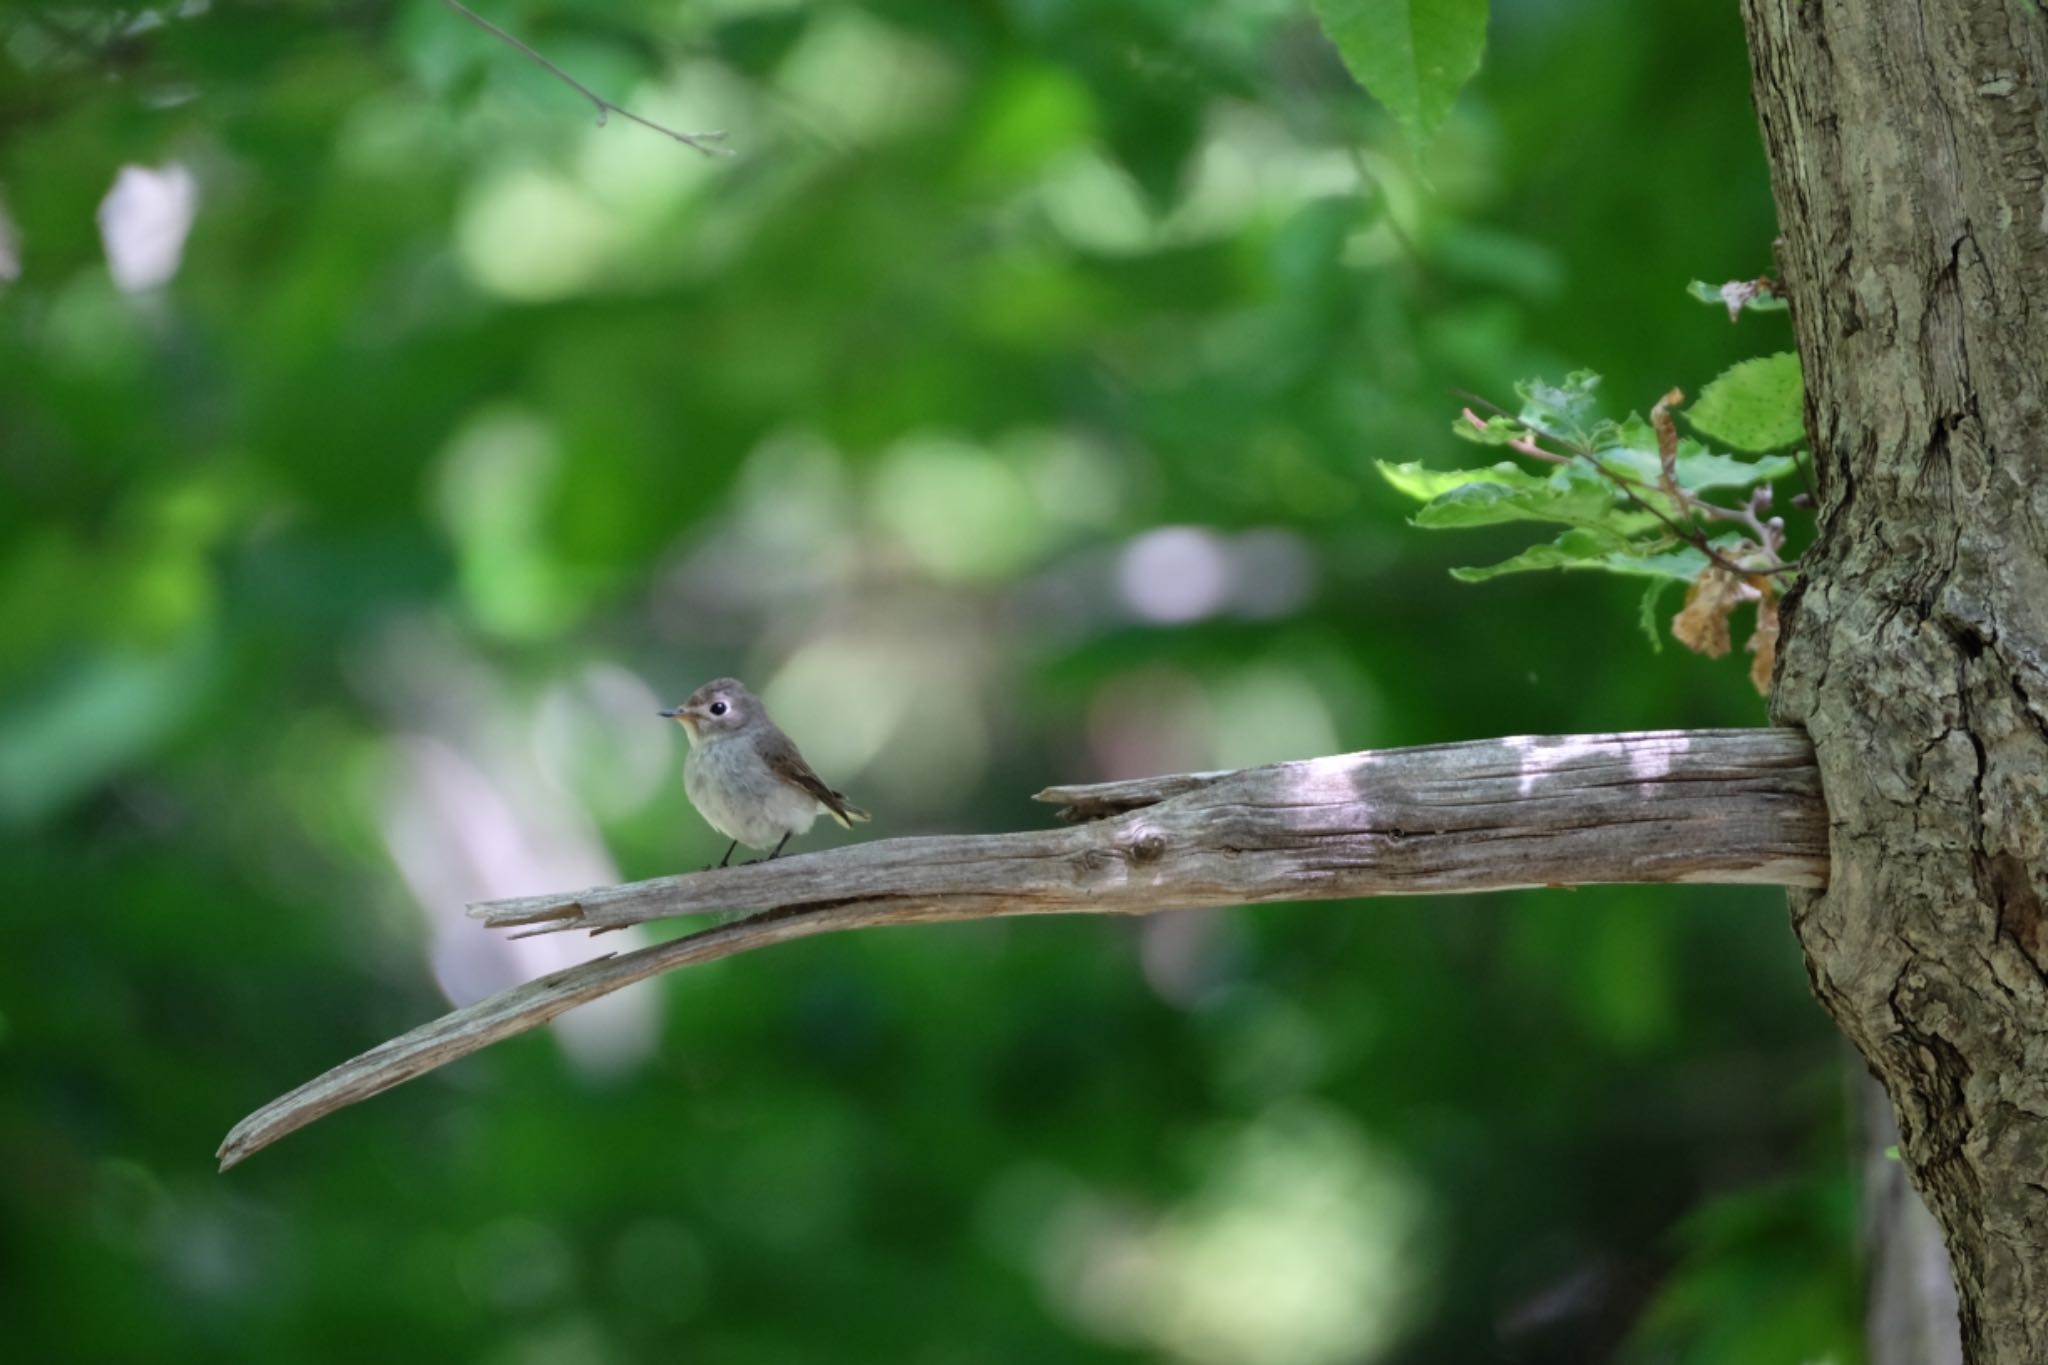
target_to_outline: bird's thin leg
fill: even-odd
[[[717,866],[721,868],[727,867],[732,853],[736,850],[738,841],[735,838],[729,845],[724,855],[721,859]]]
[[[772,860],[779,855],[792,836],[793,832],[785,834],[775,848],[764,861]]]

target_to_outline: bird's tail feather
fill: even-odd
[[[867,823],[871,818],[869,812],[845,802],[843,798],[835,804],[828,804],[826,808],[831,817],[843,828],[851,830],[853,823]]]

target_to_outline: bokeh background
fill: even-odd
[[[1495,734],[1762,723],[1744,665],[1648,648],[1631,585],[1584,575],[1454,585],[1445,569],[1510,553],[1525,537],[1419,533],[1371,461],[1471,459],[1448,435],[1459,387],[1507,399],[1516,377],[1596,367],[1622,409],[1786,342],[1780,317],[1729,322],[1682,287],[1767,270],[1773,226],[1736,14],[1723,4],[1499,0],[1485,68],[1441,137],[1418,157],[1351,83],[1300,3],[1148,0],[500,0],[485,9],[611,98],[678,128],[726,128],[736,156],[710,160],[592,107],[435,0],[186,1],[0,9],[0,1323],[15,1361],[959,1362],[1851,1362],[1857,1301],[1841,1054],[1806,989],[1778,894],[1720,889],[1615,889],[942,927],[809,942],[660,979],[314,1126],[223,1178],[211,1152],[242,1113],[389,1035],[604,944],[498,941],[460,918],[464,902],[692,869],[722,847],[683,800],[678,734],[651,713],[722,672],[752,680],[823,772],[877,813],[860,837],[1037,826],[1039,786]]]

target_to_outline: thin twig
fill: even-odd
[[[1506,443],[1509,448],[1532,458],[1560,465],[1567,465],[1573,462],[1574,457],[1545,450],[1532,439],[1524,437],[1510,439]],[[1486,423],[1469,406],[1460,413],[1475,430],[1486,431]]]
[[[631,121],[671,138],[708,156],[730,155],[730,149],[708,145],[726,137],[725,131],[682,133],[641,116],[605,98],[579,81],[515,35],[493,23],[457,0],[444,0],[445,4],[462,17],[523,54],[592,102],[598,113],[597,123],[602,127],[611,113],[616,113]]]
[[[1728,508],[1688,494],[1683,497],[1692,512],[1712,520],[1736,522],[1751,532],[1760,546],[1775,556],[1783,538],[1783,526],[1764,521],[1758,515],[1761,506],[1768,504],[1767,492],[1769,487],[1765,486],[1753,493],[1749,504],[1743,508]],[[1797,565],[1780,564],[1774,569],[1752,568],[1743,571],[1750,573],[1792,571]]]

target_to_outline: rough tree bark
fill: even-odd
[[[1815,742],[1831,813],[1832,884],[1824,893],[1793,892],[1793,916],[1816,992],[1890,1093],[1908,1169],[1939,1223],[1954,1268],[1965,1359],[1984,1365],[2048,1362],[2048,749],[2048,485],[2042,382],[2048,368],[2048,26],[2034,0],[1938,0],[1864,6],[1836,0],[1744,0],[1757,105],[1771,166],[1821,499],[1820,536],[1787,617],[1773,710],[1779,722],[1806,726]]]

